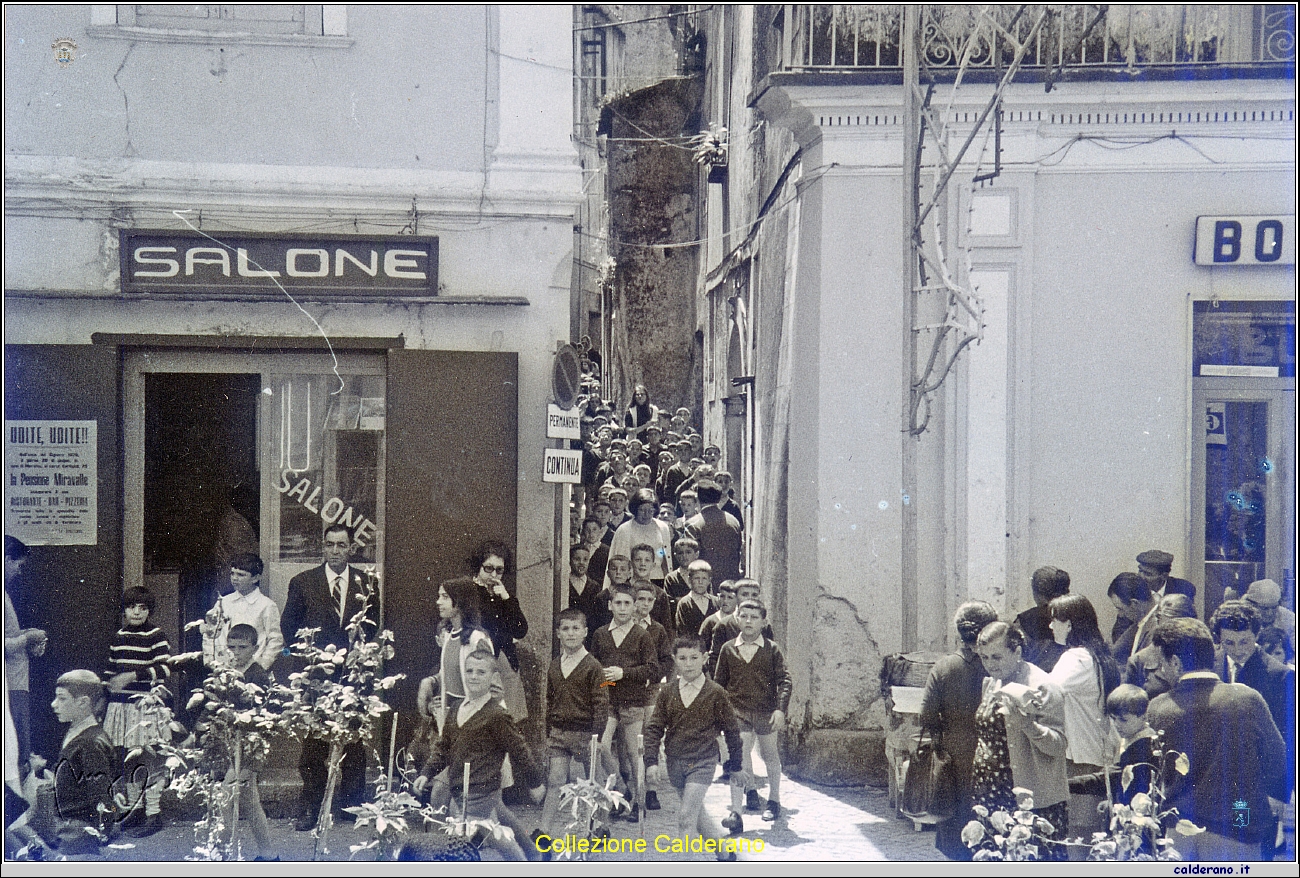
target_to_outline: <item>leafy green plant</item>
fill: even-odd
[[[559,789],[559,811],[571,817],[565,828],[565,834],[572,834],[583,839],[608,838],[610,834],[609,823],[611,813],[629,808],[628,799],[614,788],[618,776],[611,773],[603,786],[588,778],[583,778],[564,785]],[[587,860],[589,855],[566,846],[566,850],[559,855],[566,859]]]
[[[1188,820],[1180,818],[1176,807],[1167,806],[1167,788],[1174,775],[1185,776],[1191,767],[1185,754],[1166,748],[1163,730],[1156,735],[1153,750],[1154,762],[1125,766],[1120,779],[1122,789],[1127,791],[1134,781],[1136,767],[1152,768],[1153,779],[1149,793],[1138,792],[1132,797],[1129,805],[1104,803],[1100,807],[1110,809],[1109,832],[1093,833],[1088,859],[1102,861],[1178,861],[1182,858],[1174,848],[1170,832],[1189,837],[1205,831]]]
[[[379,579],[372,569],[365,578],[363,591],[358,594],[360,608],[346,626],[351,646],[316,645],[314,641],[319,629],[305,628],[297,632],[297,639],[290,652],[305,664],[304,670],[289,675],[287,686],[276,688],[282,706],[281,723],[285,731],[299,738],[321,738],[329,743],[326,786],[316,828],[314,856],[317,860],[328,853],[328,838],[332,825],[332,806],[345,749],[355,742],[372,746],[378,720],[390,709],[383,698],[404,675],[383,676],[383,663],[394,655],[392,631],[384,630],[370,637],[369,607],[378,599]]]
[[[1044,845],[1052,842],[1049,837],[1057,831],[1050,821],[1032,812],[1034,804],[1032,791],[1021,787],[1012,789],[1017,801],[1015,811],[999,810],[991,812],[984,805],[974,805],[973,810],[979,819],[969,821],[961,832],[962,841],[974,851],[973,860],[978,862],[993,861],[1036,861],[1042,859]]]

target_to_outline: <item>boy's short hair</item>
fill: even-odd
[[[233,569],[237,569],[247,572],[253,576],[260,576],[264,570],[264,565],[262,559],[256,554],[243,552],[245,553],[238,553],[231,558],[229,566]]]
[[[688,573],[703,572],[712,573],[712,567],[708,562],[702,559],[697,559],[688,565]]]
[[[634,556],[638,553],[649,553],[653,558],[656,554],[654,547],[648,544],[642,543],[631,548],[630,552],[630,556]]]
[[[672,650],[674,654],[679,650],[685,648],[694,649],[706,655],[709,651],[705,645],[703,640],[700,636],[693,634],[684,634],[675,638]]]
[[[26,558],[29,554],[30,550],[28,546],[16,537],[6,534],[4,537],[4,558],[16,561]]]
[[[718,586],[719,593],[738,594],[738,587],[736,581],[732,580],[726,580]]]
[[[746,599],[740,603],[736,611],[738,615],[741,610],[748,609],[753,609],[758,611],[765,620],[767,616],[767,611],[765,606],[760,600],[754,599]]]
[[[1263,626],[1259,612],[1254,605],[1245,600],[1225,601],[1216,609],[1209,620],[1209,626],[1215,641],[1219,641],[1222,630],[1241,632],[1249,631],[1258,636]]]
[[[257,629],[251,625],[245,623],[241,623],[232,626],[227,633],[227,644],[231,640],[245,640],[256,646],[259,641]]]
[[[611,590],[610,601],[612,602],[615,597],[620,594],[626,595],[635,601],[635,589],[630,583],[611,583]]]
[[[756,580],[747,578],[743,578],[735,581],[736,583],[737,592],[743,589],[752,589],[761,593],[761,584]]]
[[[681,537],[673,545],[674,554],[684,549],[694,550],[698,555],[700,549],[699,543],[695,539],[688,537]]]
[[[620,496],[626,499],[628,497],[628,493],[623,487],[616,487],[610,490],[609,495],[611,499],[615,497]]]
[[[709,481],[698,483],[696,489],[698,498],[701,504],[706,505],[718,504],[722,496],[722,490],[715,482]]]
[[[693,499],[698,499],[698,495],[696,491],[692,489],[688,489],[681,492],[679,496],[679,500],[684,500],[688,498]]]
[[[589,547],[583,544],[577,544],[570,547],[569,554],[570,561],[572,560],[574,553],[578,551],[582,551],[590,553],[591,551]]]
[[[102,714],[107,703],[106,689],[101,679],[92,671],[80,669],[66,672],[56,679],[55,688],[64,688],[72,698],[90,697],[92,709],[97,718]]]
[[[608,557],[608,564],[611,565],[616,561],[621,561],[627,563],[630,568],[631,560],[629,556],[619,554]]]
[[[647,591],[653,594],[657,598],[658,594],[658,590],[652,581],[646,580],[639,580],[632,583],[635,594],[639,595],[642,591]]]
[[[145,605],[151,614],[154,610],[156,605],[155,595],[147,588],[142,586],[130,586],[123,590],[122,604],[125,609],[140,604]]]
[[[597,525],[599,527],[601,522],[593,516],[588,516],[581,521],[580,526],[584,528],[589,523]],[[595,506],[600,505],[599,502],[593,503],[593,511]]]
[[[576,621],[581,623],[585,627],[589,624],[584,612],[574,607],[570,607],[561,611],[557,616],[556,627],[558,629],[561,623],[568,621]]]
[[[1107,715],[1112,716],[1128,715],[1133,716],[1145,716],[1149,702],[1149,696],[1143,688],[1132,684],[1120,684],[1106,697],[1105,708]]]
[[[492,649],[481,640],[467,656],[462,661],[479,660],[495,664],[496,657]]]
[[[592,506],[593,511],[602,506],[613,509],[607,498],[600,498]],[[597,519],[597,524],[600,524]]]

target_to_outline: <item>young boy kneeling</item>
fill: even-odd
[[[501,773],[504,756],[510,755],[512,770],[520,773],[529,782],[531,798],[541,803],[545,791],[540,771],[533,759],[526,743],[503,706],[492,697],[492,677],[496,667],[496,656],[485,644],[481,644],[464,659],[463,680],[466,692],[465,700],[447,716],[443,731],[415,785],[417,795],[445,768],[450,768],[453,787],[451,809],[453,816],[463,812],[469,819],[498,819],[508,825],[516,821],[500,800]],[[506,859],[522,861],[526,856],[520,845],[520,826],[510,826],[517,837],[499,840],[491,835],[488,840]],[[461,778],[463,766],[469,764],[469,793],[467,801],[463,801]]]
[[[659,748],[662,738],[667,762],[666,777],[682,797],[677,824],[680,838],[695,834],[707,839],[722,839],[724,829],[703,807],[705,795],[715,775],[719,759],[718,734],[724,735],[730,756],[725,767],[731,774],[732,784],[744,789],[751,781],[741,767],[741,746],[739,725],[725,691],[703,674],[706,651],[697,636],[682,636],[675,640],[673,654],[677,677],[659,691],[651,717],[645,727],[645,756],[648,782],[662,783],[666,771],[658,764]],[[719,860],[736,860],[736,853],[718,851]]]

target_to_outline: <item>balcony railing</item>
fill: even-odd
[[[1245,65],[1295,61],[1296,9],[1291,5],[1141,5],[1053,5],[1053,13],[1030,45],[1022,65],[1029,67],[1139,68],[1174,65]],[[896,69],[902,66],[901,41],[902,5],[871,5],[786,4],[782,20],[781,70],[792,71]],[[954,5],[923,5],[919,28],[924,65],[931,67],[958,67],[967,37],[974,31],[980,35],[968,63],[972,67],[994,67],[1010,63],[1016,49],[981,13],[983,9],[1006,31],[1022,42],[1045,7]]]

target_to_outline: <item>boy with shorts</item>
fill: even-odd
[[[616,730],[619,745],[619,764],[629,789],[629,800],[637,802],[636,773],[633,761],[645,719],[651,677],[659,672],[658,660],[651,636],[635,621],[635,593],[630,585],[621,583],[612,586],[609,605],[612,621],[598,630],[593,638],[593,654],[603,667],[610,700],[610,713],[601,742],[607,751],[613,751]],[[633,803],[628,820],[636,823],[639,818],[639,807]],[[611,559],[611,568],[618,558]]]
[[[782,768],[777,737],[783,728],[793,684],[781,648],[761,633],[766,621],[766,607],[755,598],[741,601],[736,613],[741,628],[738,637],[722,645],[715,672],[715,682],[726,690],[739,719],[741,733],[744,773],[752,777],[752,750],[756,739],[767,770],[770,796],[762,814],[762,820],[773,821],[781,817],[780,786]],[[755,787],[744,789],[747,810],[760,811],[760,798]],[[739,815],[742,788],[732,786],[732,811]]]
[[[553,659],[548,672],[546,725],[548,729],[547,745],[549,758],[548,788],[543,806],[541,826],[554,837],[563,835],[563,827],[556,825],[559,802],[558,789],[569,781],[571,761],[576,758],[590,778],[590,738],[604,733],[609,715],[609,699],[603,666],[586,650],[587,628],[586,618],[580,610],[570,607],[559,613],[556,633],[561,647],[560,655]]]
[[[734,836],[742,831],[739,813],[734,813],[720,825],[704,810],[704,798],[719,763],[718,733],[725,737],[730,756],[724,768],[731,773],[733,786],[751,783],[742,768],[740,730],[737,719],[725,691],[703,674],[706,651],[697,636],[680,636],[674,644],[674,664],[676,677],[672,683],[661,688],[645,730],[647,782],[662,783],[665,777],[680,794],[681,804],[678,814],[678,832],[681,839],[693,834],[712,839],[721,839],[723,827],[729,829]],[[663,740],[667,769],[659,765],[659,747]],[[735,860],[737,855],[719,851],[718,859]]]
[[[519,861],[527,857],[517,840],[526,836],[514,815],[501,801],[501,771],[505,756],[509,755],[512,769],[527,780],[533,801],[541,802],[545,791],[540,774],[526,743],[503,706],[492,695],[492,678],[496,669],[496,656],[485,644],[479,644],[464,660],[463,682],[467,693],[464,701],[449,713],[443,730],[414,788],[419,795],[443,769],[450,769],[452,790],[451,815],[465,814],[468,819],[496,819],[513,829],[514,838],[489,836],[487,840],[505,859]],[[469,796],[464,798],[461,778],[463,766],[469,763]]]
[[[673,667],[672,638],[667,629],[652,616],[657,599],[662,592],[649,582],[641,581],[635,584],[636,592],[635,609],[637,624],[643,628],[653,641],[659,666],[648,686],[649,701],[653,702],[663,678],[671,676]],[[646,789],[645,802],[646,810],[660,810],[661,806],[655,790]]]

